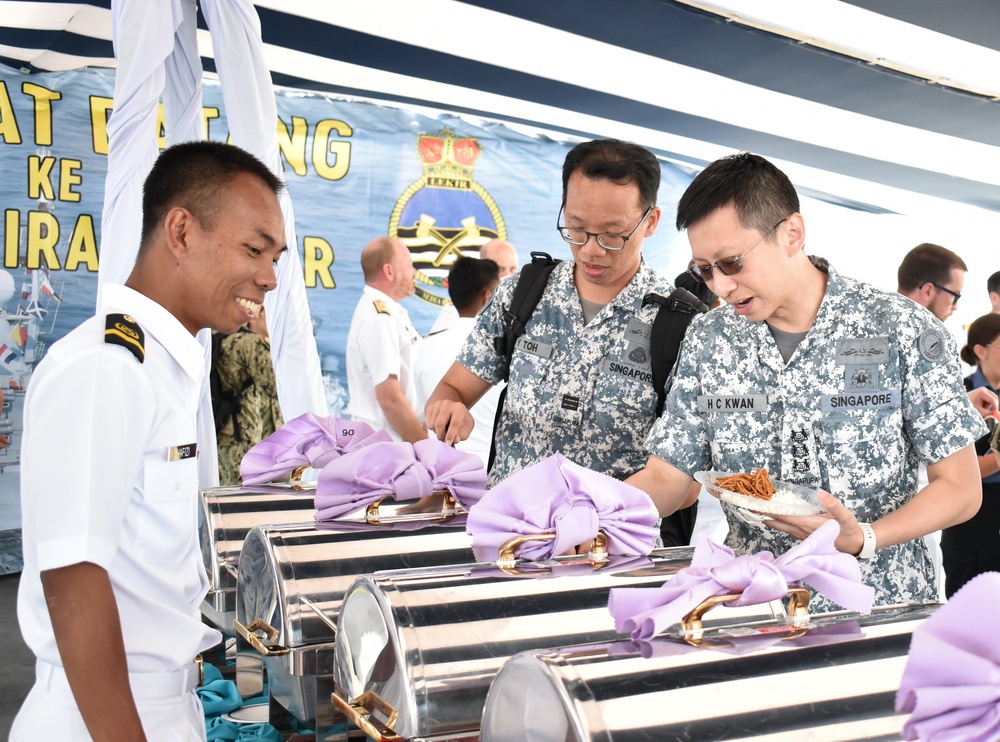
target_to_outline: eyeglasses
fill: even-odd
[[[580,229],[567,227],[559,224],[563,211],[561,207],[559,217],[556,225],[561,237],[568,243],[579,246],[586,244],[590,237],[594,237],[602,248],[612,251],[619,251],[623,249],[630,238],[649,215],[653,207],[650,206],[634,228],[626,235],[611,233],[594,233]]]
[[[935,282],[930,282],[934,287],[952,296],[952,306],[955,306],[961,298],[961,293],[952,290]]]
[[[736,257],[725,258],[708,265],[698,265],[692,262],[688,268],[688,272],[697,280],[703,283],[713,279],[712,272],[716,269],[724,275],[728,276],[740,273],[743,268],[742,260],[760,244],[785,221],[787,217],[781,220],[762,235],[761,239],[740,256]]]

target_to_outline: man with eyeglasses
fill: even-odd
[[[943,322],[953,313],[961,296],[967,269],[965,262],[954,252],[938,245],[929,243],[923,243],[910,250],[903,259],[897,271],[898,287],[897,291],[926,308],[936,317]]]
[[[649,457],[643,443],[654,420],[658,397],[651,381],[650,334],[659,305],[643,301],[652,292],[668,297],[673,287],[642,260],[642,242],[656,231],[661,213],[656,204],[661,168],[654,154],[640,146],[616,140],[598,140],[578,144],[568,154],[563,165],[563,201],[556,227],[561,238],[569,243],[573,258],[556,265],[513,353],[503,413],[496,430],[496,459],[488,477],[491,486],[529,465],[558,452],[579,464],[623,480],[638,471]],[[505,319],[517,281],[502,282],[492,300],[478,316],[477,323],[458,357],[427,402],[426,422],[439,439],[451,442],[467,439],[473,423],[469,410],[500,378],[504,358],[493,341],[504,333]]]
[[[937,596],[936,578],[922,535],[965,520],[977,511],[982,497],[974,443],[986,428],[965,394],[954,341],[937,320],[902,297],[840,275],[825,260],[805,256],[805,225],[795,190],[786,175],[760,156],[743,153],[712,162],[691,184],[678,204],[676,227],[687,230],[692,250],[691,273],[705,281],[728,306],[695,318],[687,332],[666,404],[645,445],[653,454],[644,470],[627,481],[649,492],[665,515],[684,502],[694,473],[705,470],[750,472],[764,466],[774,480],[818,487],[826,515],[747,522],[733,505],[724,504],[730,527],[727,544],[740,552],[782,553],[832,517],[841,525],[836,548],[859,557],[863,579],[875,588],[877,604],[934,601]],[[917,491],[917,460],[928,464],[930,484]],[[829,610],[833,605],[819,595],[818,610]]]

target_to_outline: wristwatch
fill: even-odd
[[[866,560],[870,559],[874,556],[876,549],[876,538],[874,530],[870,523],[861,522],[859,525],[862,531],[864,539],[863,545],[861,550],[857,555],[858,560]]]

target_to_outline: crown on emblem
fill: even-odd
[[[446,128],[435,134],[421,134],[418,138],[418,152],[423,162],[423,173],[428,186],[448,188],[468,189],[472,183],[474,167],[482,151],[477,139],[470,137],[456,137],[454,131]]]

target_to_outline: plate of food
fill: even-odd
[[[765,468],[749,473],[723,472],[709,471],[696,473],[695,478],[708,492],[722,501],[756,513],[775,516],[804,516],[817,514],[825,511],[817,498],[818,488],[772,480]]]

